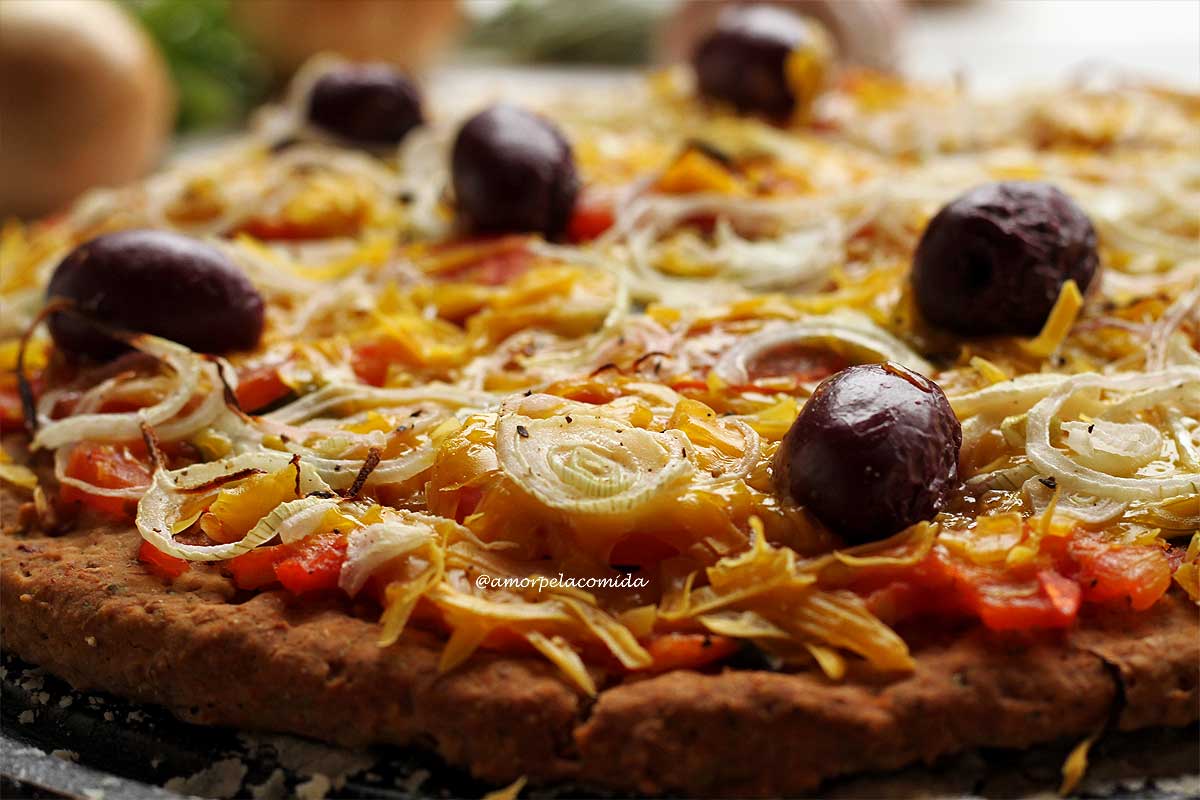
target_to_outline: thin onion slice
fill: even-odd
[[[1089,467],[1111,474],[1129,475],[1160,456],[1164,436],[1153,426],[1141,421],[1124,423],[1105,420],[1096,420],[1092,422],[1074,421],[1061,423],[1067,447],[1075,453],[1075,459]]]
[[[1109,498],[1100,498],[1074,493],[1065,493],[1060,491],[1054,505],[1053,515],[1070,517],[1085,527],[1096,529],[1102,529],[1123,516],[1130,504]],[[1022,494],[1034,516],[1041,515],[1050,505],[1055,492],[1035,477],[1027,480],[1022,486]]]
[[[346,557],[341,569],[338,586],[350,596],[356,596],[372,573],[384,564],[402,556],[414,553],[437,539],[439,534],[428,520],[413,514],[402,518],[390,519],[370,525],[355,531],[349,536]]]
[[[119,498],[125,500],[136,500],[143,496],[150,484],[117,488],[101,487],[69,475],[66,472],[73,446],[65,446],[57,449],[54,455],[54,472],[56,480],[61,484],[79,489],[89,495],[101,497]]]
[[[903,342],[864,316],[856,314],[839,314],[786,323],[766,326],[759,332],[742,339],[725,353],[714,365],[713,371],[724,383],[736,385],[749,383],[752,366],[757,358],[778,348],[797,345],[841,346],[865,357],[863,361],[895,361],[922,374],[932,374],[933,367]]]
[[[610,515],[631,512],[654,498],[675,492],[696,472],[687,454],[689,442],[677,430],[658,433],[638,428],[624,422],[600,416],[573,414],[569,423],[566,418],[534,419],[516,413],[501,414],[497,422],[496,447],[499,463],[505,474],[524,492],[548,507],[579,514]]]
[[[359,384],[331,383],[292,402],[263,417],[267,421],[285,424],[297,424],[337,409],[359,409],[411,405],[423,402],[437,403],[452,408],[485,408],[495,403],[495,397],[487,392],[467,390],[452,385],[433,383],[413,388],[380,388]]]
[[[268,472],[280,470],[292,462],[288,454],[264,451],[236,456],[225,460],[187,467],[172,471],[158,469],[138,506],[136,525],[143,538],[163,553],[192,561],[213,561],[229,559],[247,552],[275,536],[293,513],[299,513],[318,502],[327,502],[328,498],[305,497],[293,502],[314,501],[301,507],[289,507],[288,513],[282,513],[278,507],[238,541],[214,545],[191,545],[175,541],[172,534],[182,517],[185,503],[199,492],[207,491],[222,479],[254,470]],[[328,486],[310,466],[297,463],[300,494],[305,495],[330,490]]]
[[[420,446],[400,456],[380,461],[368,476],[364,486],[374,487],[405,482],[419,475],[434,465],[436,454],[433,446]],[[303,463],[321,477],[332,489],[346,489],[353,485],[357,474],[365,462],[361,459],[331,459],[314,456],[305,453],[302,457]]]
[[[1041,473],[1052,476],[1067,490],[1122,501],[1167,499],[1193,491],[1200,480],[1200,473],[1179,471],[1172,475],[1148,477],[1117,477],[1077,462],[1051,444],[1052,423],[1065,404],[1078,394],[1089,390],[1134,392],[1135,402],[1128,398],[1116,404],[1123,408],[1144,407],[1188,396],[1189,386],[1193,392],[1200,381],[1200,367],[1177,367],[1159,372],[1116,376],[1085,374],[1070,379],[1051,395],[1040,401],[1027,414],[1027,456]]]
[[[964,419],[978,415],[1005,417],[1021,414],[1064,384],[1070,376],[1051,373],[1036,373],[1016,377],[969,393],[949,397],[950,404],[958,417]]]
[[[220,392],[220,384],[213,364],[180,345],[157,337],[142,335],[135,340],[138,349],[162,360],[175,372],[176,378],[173,388],[157,404],[131,412],[75,415],[61,420],[42,419],[40,427],[31,444],[32,449],[56,449],[66,444],[86,440],[102,442],[124,441],[140,439],[143,424],[157,427],[165,423],[181,411],[199,388],[202,375],[208,374],[213,392]],[[191,422],[198,428],[208,423],[201,416],[192,418]]]

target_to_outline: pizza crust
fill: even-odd
[[[5,648],[60,675],[78,688],[102,690],[166,706],[184,720],[296,733],[351,746],[381,743],[428,746],[481,779],[501,783],[524,775],[541,782],[570,780],[639,793],[769,795],[806,791],[832,776],[897,767],[980,746],[1023,747],[1064,737],[1089,735],[1112,723],[1123,729],[1191,723],[1198,718],[1200,642],[1196,607],[1172,593],[1146,613],[1093,612],[1070,634],[1007,637],[962,627],[905,631],[918,663],[912,675],[886,677],[858,663],[840,685],[820,676],[727,670],[717,674],[674,672],[619,683],[619,676],[595,674],[602,692],[594,700],[581,695],[541,659],[479,653],[462,667],[440,677],[435,669],[442,641],[415,629],[386,650],[374,644],[379,627],[366,613],[333,599],[298,603],[281,592],[243,594],[213,568],[196,567],[169,587],[135,561],[139,538],[135,530],[100,526],[62,536],[0,535],[0,630]],[[18,499],[9,492],[1,497],[8,522]]]

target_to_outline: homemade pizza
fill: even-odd
[[[186,720],[286,732],[352,745],[422,745],[492,784],[566,782],[639,794],[774,795],[811,791],[829,777],[896,767],[974,748],[1077,744],[1062,771],[1069,792],[1101,732],[1194,724],[1200,700],[1200,97],[1116,77],[995,99],[837,66],[828,35],[802,18],[759,7],[725,15],[684,66],[605,88],[481,100],[431,96],[390,68],[324,59],[306,66],[281,104],[262,111],[245,137],[175,162],[140,185],[91,193],[60,217],[3,227],[0,412],[3,424],[2,645],[78,685],[164,705]]]

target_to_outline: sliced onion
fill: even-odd
[[[278,471],[292,462],[289,454],[264,451],[192,466],[173,471],[157,470],[138,506],[136,525],[143,538],[163,553],[193,561],[211,561],[229,559],[246,552],[271,539],[286,522],[289,515],[278,514],[278,508],[252,528],[240,541],[213,545],[192,545],[176,542],[172,536],[187,500],[224,478],[250,470],[269,472]],[[330,489],[311,467],[302,463],[298,465],[300,493],[305,495]],[[309,502],[302,508],[288,509],[294,513],[300,513],[314,504]],[[316,501],[326,498],[301,498]]]
[[[423,445],[395,458],[383,460],[373,469],[364,485],[372,487],[405,482],[421,474],[432,466],[436,458],[435,448],[430,445]],[[364,463],[363,459],[329,459],[305,454],[302,458],[303,463],[334,489],[344,489],[351,486]]]
[[[289,544],[301,540],[317,531],[328,512],[334,508],[338,507],[341,502],[339,498],[304,497],[285,502],[276,507],[260,524],[266,523],[272,526],[282,543]]]
[[[501,414],[497,423],[496,449],[501,469],[521,490],[548,507],[580,514],[610,515],[630,512],[657,497],[673,493],[689,480],[696,470],[687,455],[689,441],[675,430],[659,433],[635,427],[627,423],[600,416],[573,413],[569,423],[565,417],[534,419],[513,413]]]
[[[1178,496],[1166,502],[1149,504],[1139,503],[1130,511],[1130,519],[1168,531],[1173,535],[1200,532],[1200,494],[1191,493]]]
[[[222,387],[216,387],[209,392],[204,399],[194,410],[183,416],[158,426],[154,428],[156,436],[162,441],[172,442],[188,438],[205,428],[211,427],[217,418],[226,414],[233,416],[233,412],[228,408]]]
[[[1161,372],[1115,376],[1085,374],[1070,379],[1051,395],[1035,405],[1028,413],[1027,432],[1027,455],[1041,474],[1053,476],[1066,490],[1123,501],[1167,499],[1194,491],[1200,480],[1200,473],[1179,471],[1170,476],[1138,477],[1118,477],[1079,463],[1051,444],[1052,422],[1065,404],[1079,393],[1089,390],[1135,392],[1134,399],[1128,398],[1114,405],[1126,410],[1184,398],[1200,383],[1200,367],[1176,367]]]
[[[843,346],[867,357],[862,361],[895,361],[922,374],[933,374],[933,367],[900,340],[864,316],[853,314],[840,314],[813,318],[802,321],[768,325],[758,332],[742,339],[725,353],[713,366],[714,374],[728,384],[747,384],[750,380],[750,370],[757,358],[773,350],[791,345]]]
[[[356,596],[372,573],[385,563],[413,552],[436,540],[438,534],[430,522],[415,515],[401,519],[391,519],[370,525],[350,533],[345,561],[342,566],[338,586],[350,596]]]
[[[180,412],[198,389],[202,375],[208,374],[214,392],[221,392],[214,365],[182,346],[164,339],[145,335],[138,337],[136,343],[139,350],[155,356],[167,364],[176,374],[175,386],[157,404],[131,412],[104,414],[82,414],[55,421],[44,418],[30,447],[55,449],[65,444],[86,440],[102,442],[124,441],[141,438],[141,425],[160,426]]]
[[[966,488],[974,493],[979,493],[996,490],[1003,491],[1016,491],[1028,480],[1038,477],[1037,467],[1020,458],[1016,464],[976,475],[965,481]]]
[[[1116,500],[1060,491],[1054,509],[1054,514],[1073,518],[1086,527],[1100,529],[1121,518],[1128,508],[1130,504]],[[1048,507],[1055,492],[1035,477],[1027,480],[1022,487],[1022,494],[1034,515],[1041,515]]]
[[[1036,403],[1060,387],[1071,376],[1049,373],[1037,373],[1019,376],[969,393],[947,398],[960,420],[983,414],[1000,418],[1020,414],[1026,411]]]
[[[358,384],[331,383],[264,416],[265,420],[285,424],[297,424],[339,408],[348,407],[354,410],[387,406],[402,406],[430,402],[453,408],[472,408],[481,409],[495,404],[496,398],[488,392],[466,390],[453,385],[433,383],[413,388],[381,388]]]
[[[743,455],[730,468],[724,469],[718,474],[709,473],[709,477],[703,480],[704,484],[712,485],[727,483],[745,478],[759,463],[762,457],[761,437],[751,426],[741,420],[730,418],[725,423],[736,428],[743,435]]]
[[[1104,420],[1091,422],[1073,421],[1061,423],[1061,428],[1065,434],[1064,444],[1075,453],[1076,460],[1087,466],[1106,473],[1120,475],[1130,475],[1159,456],[1162,450],[1163,436],[1154,426],[1144,422],[1121,423]]]

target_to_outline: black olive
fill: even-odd
[[[1086,291],[1099,270],[1095,229],[1085,212],[1069,197],[1053,185],[1036,182],[1003,182],[980,185],[955,198],[930,220],[917,247],[912,270],[912,283],[917,306],[928,321],[961,335],[1036,335],[1044,324],[1066,281],[1073,278],[1081,291]]]
[[[742,113],[760,113],[776,119],[786,118],[807,107],[821,88],[832,57],[830,38],[817,23],[780,8],[769,6],[735,6],[722,13],[713,31],[702,39],[693,54],[692,60],[699,91],[704,96],[729,103]]]
[[[558,237],[566,228],[579,190],[579,181],[571,148],[559,129],[546,119],[514,106],[497,104],[468,119],[459,131],[453,147],[452,168],[453,185],[459,212],[468,224],[480,231],[540,232],[549,238]]]
[[[415,85],[408,77],[385,64],[355,64],[338,67],[322,75],[312,87],[309,98],[308,119],[315,125],[346,140],[370,146],[384,146],[398,144],[410,130],[422,124],[423,118],[420,95]]]
[[[813,513],[826,526],[852,544],[883,539],[914,523],[934,517],[957,482],[961,427],[942,390],[934,382],[897,364],[854,365],[829,377],[818,386],[782,441],[774,468],[779,490]]]
[[[175,341],[198,352],[218,353],[255,347],[263,330],[264,308],[262,297],[246,277],[223,253],[195,239],[166,231],[130,230],[100,236],[76,247],[57,267],[48,286],[47,299],[64,298],[73,301],[79,314],[67,311],[52,314],[48,324],[55,343],[65,351],[104,360],[125,348],[89,324],[89,319],[126,331],[149,333]]]

